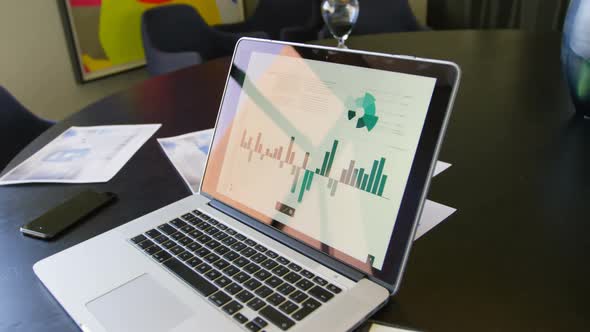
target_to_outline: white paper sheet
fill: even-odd
[[[430,200],[426,200],[425,203],[422,214],[415,236],[414,240],[416,240],[440,223],[446,219],[456,211],[456,209]],[[438,161],[435,167],[435,170],[433,176],[434,177],[445,171],[447,169],[452,166],[452,164],[440,161]]]
[[[433,177],[434,177],[441,173],[450,167],[452,164],[445,162],[441,161],[437,161],[433,175]]]
[[[213,132],[213,129],[208,129],[174,137],[158,139],[159,144],[178,172],[193,194],[198,192]]]
[[[82,127],[72,127],[68,129],[36,153],[0,178],[0,185],[26,183],[96,183],[109,181],[129,160],[139,149],[159,128],[161,124],[151,124],[149,125],[125,125]]]

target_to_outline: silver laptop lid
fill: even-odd
[[[219,114],[201,189],[202,194],[219,201],[331,257],[390,285],[398,283],[405,262],[432,168],[444,130],[459,74],[455,64],[436,61],[420,61],[408,58],[242,38],[236,47]]]

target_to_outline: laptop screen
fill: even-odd
[[[282,46],[271,50],[256,48],[241,56],[238,48],[220,112],[210,157],[205,174],[202,191],[248,215],[364,271],[383,270],[386,257],[437,79],[413,74],[308,58],[294,48]]]

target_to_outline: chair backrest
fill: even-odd
[[[319,2],[316,0],[258,0],[258,4],[252,16],[245,21],[248,23],[248,29],[252,31],[263,31],[268,34],[271,39],[279,39],[281,30],[286,27],[301,26],[305,26],[309,24],[314,11],[319,11]]]
[[[28,144],[52,125],[52,122],[41,119],[31,113],[8,92],[4,87],[0,86],[0,171]]]

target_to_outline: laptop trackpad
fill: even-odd
[[[192,315],[190,308],[182,303],[151,277],[146,273],[101,296],[85,304],[88,309],[107,331],[167,331],[182,323]]]

